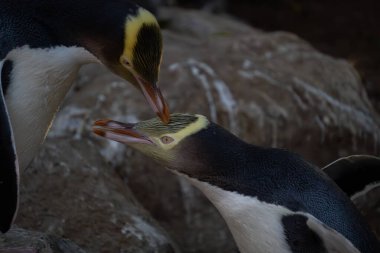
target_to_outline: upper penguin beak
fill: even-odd
[[[154,143],[147,137],[140,133],[134,129],[135,124],[131,123],[124,123],[116,121],[110,120],[99,120],[94,123],[93,128],[93,132],[96,134],[109,139],[126,144],[136,143],[149,144],[153,145]]]
[[[168,106],[159,88],[156,84],[153,84],[138,76],[137,80],[144,95],[146,99],[150,105],[156,113],[161,120],[166,124],[170,121],[170,114]]]

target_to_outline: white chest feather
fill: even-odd
[[[307,218],[307,226],[312,231],[321,239],[327,251],[331,253],[361,253],[352,243],[339,233],[321,222],[313,216],[307,213],[301,212],[294,212],[282,206],[263,202],[254,197],[244,196],[235,192],[226,191],[210,184],[187,177],[193,185],[200,189],[209,199],[219,211],[225,220],[241,252],[242,253],[290,253],[292,252],[288,243],[282,222],[282,217],[296,214],[301,215]],[[302,233],[305,231],[298,231]]]
[[[81,65],[91,62],[95,62],[96,58],[87,51],[82,48],[74,47],[65,47],[64,46],[47,49],[31,49],[27,47],[18,48],[11,51],[6,58],[12,61],[13,65],[12,73],[10,77],[11,81],[6,94],[6,101],[15,137],[17,151],[20,164],[20,169],[24,169],[36,154],[45,137],[55,115],[60,105],[71,86]]]
[[[283,215],[291,214],[291,211],[283,207],[262,202],[256,198],[248,197],[232,192],[222,190],[207,183],[201,182],[192,178],[190,181],[204,193],[220,212],[227,224],[238,246],[241,253],[269,253],[273,252],[280,253],[292,253],[286,241],[282,225],[281,219]]]

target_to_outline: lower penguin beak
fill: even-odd
[[[156,113],[161,120],[166,124],[169,122],[170,118],[170,114],[168,106],[159,88],[156,84],[152,84],[148,82],[142,78],[138,77],[137,79],[141,89],[146,99],[150,105]]]
[[[153,145],[154,143],[147,137],[143,135],[133,128],[136,125],[132,123],[124,123],[116,121],[105,119],[107,120],[99,120],[94,123],[93,128],[93,132],[98,135],[121,143],[128,144],[138,143],[143,144],[148,144]]]

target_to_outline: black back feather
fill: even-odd
[[[12,130],[10,121],[7,113],[5,100],[0,86],[0,231],[4,233],[9,230],[16,212],[18,203],[18,163],[12,137]]]

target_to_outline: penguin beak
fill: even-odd
[[[133,129],[136,124],[130,123],[124,123],[116,121],[105,119],[107,120],[99,120],[94,123],[93,128],[93,132],[98,135],[121,143],[128,144],[145,144],[154,145],[154,143],[147,137],[137,131],[137,130]]]
[[[168,106],[157,84],[153,84],[147,81],[139,76],[137,76],[137,80],[139,84],[140,88],[149,104],[153,109],[161,120],[166,124],[169,122],[170,118],[170,114]]]

